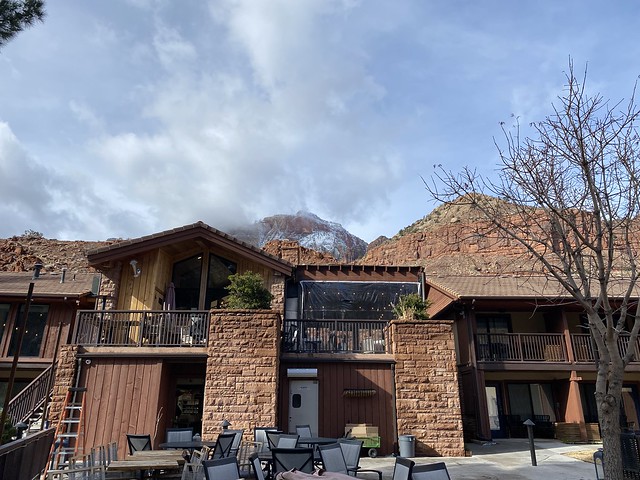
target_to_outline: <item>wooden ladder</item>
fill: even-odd
[[[68,464],[70,458],[76,455],[84,449],[81,447],[80,436],[84,443],[84,434],[83,413],[85,402],[85,397],[86,387],[72,387],[68,390],[65,400],[61,417],[57,425],[51,452],[49,468],[53,469],[57,469]]]

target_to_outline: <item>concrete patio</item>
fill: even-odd
[[[601,445],[593,444],[565,444],[555,440],[535,439],[537,466],[532,466],[528,439],[501,439],[492,443],[484,444],[470,443],[465,446],[472,452],[472,457],[418,457],[413,459],[418,464],[445,461],[452,480],[495,480],[499,479],[522,480],[595,480],[595,471],[593,463],[582,461],[566,455],[566,453],[589,450],[595,451]],[[395,457],[384,457],[372,459],[363,457],[360,462],[360,467],[382,470],[384,480],[392,478]],[[362,473],[361,478],[376,478]]]

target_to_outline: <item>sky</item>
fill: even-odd
[[[588,69],[588,88],[614,101],[629,99],[640,70],[640,2],[581,0],[553,1],[361,0],[113,0],[107,1],[47,0],[45,21],[23,32],[0,48],[0,237],[5,238],[32,230],[61,240],[99,240],[137,237],[200,221],[224,231],[271,215],[307,211],[337,223],[369,243],[380,235],[391,236],[437,207],[424,188],[423,178],[430,182],[436,164],[455,172],[468,165],[491,178],[496,175],[501,122],[542,120],[563,90],[570,57],[578,73]]]

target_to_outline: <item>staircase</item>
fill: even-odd
[[[39,430],[44,416],[47,404],[51,397],[53,386],[55,370],[57,364],[53,364],[48,367],[26,387],[10,400],[7,409],[7,417],[10,418],[14,425],[20,422],[27,423],[29,431]]]
[[[83,432],[81,428],[84,408],[86,387],[71,387],[68,391],[65,400],[61,417],[56,429],[51,455],[50,468],[57,469],[67,464],[70,458],[76,455],[82,450],[80,437],[82,436]]]

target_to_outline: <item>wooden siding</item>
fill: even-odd
[[[126,439],[126,433],[147,434],[155,435],[156,419],[161,406],[166,410],[166,396],[161,387],[163,383],[163,364],[161,359],[139,358],[92,358],[90,364],[86,363],[87,358],[81,361],[81,375],[80,386],[86,386],[84,418],[84,445],[86,452],[91,446],[103,445],[113,441],[118,441],[119,458],[123,458],[128,449]],[[166,414],[161,417],[157,427],[159,432],[165,432]],[[154,444],[155,449],[163,440],[163,433],[159,433]]]
[[[191,247],[181,250],[179,254],[171,255],[167,249],[155,250],[135,256],[142,273],[137,277],[133,277],[133,271],[129,263],[133,257],[123,262],[117,304],[117,310],[153,310],[162,309],[166,290],[171,278],[174,263],[198,254],[214,254],[236,263],[238,273],[252,271],[261,275],[264,279],[266,288],[270,288],[274,280],[272,270],[264,266],[249,260],[232,251],[215,249],[211,250],[194,243]],[[202,292],[200,301],[204,301],[204,296]],[[210,306],[202,306],[204,310]],[[207,260],[204,264],[206,270]]]
[[[378,454],[385,455],[393,452],[396,439],[396,421],[392,365],[377,363],[349,363],[345,362],[321,363],[296,362],[282,364],[280,373],[281,383],[279,398],[280,411],[279,426],[285,430],[288,430],[288,393],[289,385],[287,375],[287,368],[317,368],[319,387],[319,416],[318,420],[320,436],[343,437],[345,425],[349,423],[365,423],[378,426],[381,438],[381,447]],[[342,395],[345,389],[372,389],[376,392],[372,397],[358,398],[347,398]]]
[[[58,339],[60,333],[60,343],[67,343],[71,330],[77,306],[73,303],[51,303],[48,310],[46,323],[40,348],[39,357],[50,360],[55,357],[55,351]],[[2,339],[0,339],[0,357],[7,357],[12,331],[14,333],[17,319],[18,304],[13,304],[10,311],[8,324],[4,328],[4,334]],[[20,357],[23,359],[30,357]]]

